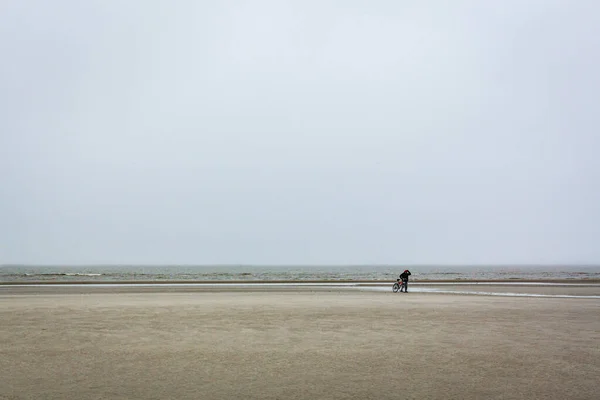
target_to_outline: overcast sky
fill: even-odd
[[[600,263],[600,2],[589,0],[292,1],[0,0],[0,263],[360,264],[365,263]]]

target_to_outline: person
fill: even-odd
[[[404,286],[400,288],[401,293],[404,288],[404,290],[405,294],[407,291],[407,289],[409,277],[411,274],[412,273],[408,270],[405,270],[399,277],[401,281],[402,279],[403,285]]]

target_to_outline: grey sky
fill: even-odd
[[[509,0],[503,1],[129,1],[2,0],[0,10],[0,263],[317,263],[600,263],[600,3],[596,1]]]

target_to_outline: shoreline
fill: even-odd
[[[138,284],[142,285],[167,284],[173,285],[184,284],[217,284],[221,285],[250,284],[335,284],[378,284],[385,285],[393,283],[395,280],[76,280],[78,281],[65,280],[39,281],[20,280],[18,281],[0,281],[0,286],[23,285],[107,285],[123,284],[132,285]],[[512,283],[517,284],[525,283],[530,284],[558,284],[595,285],[600,284],[600,279],[591,278],[591,279],[582,278],[580,279],[500,279],[496,280],[486,279],[477,280],[467,279],[423,280],[410,280],[411,285],[418,284],[428,285],[431,284],[477,284],[481,283],[488,284],[508,284]]]
[[[41,282],[13,283],[0,286],[0,297],[28,295],[92,294],[157,293],[260,293],[324,293],[328,292],[387,293],[392,294],[392,282],[386,281],[236,281],[170,281],[128,282],[124,281],[98,282],[88,281],[83,283],[73,282]],[[455,281],[446,282],[419,281],[410,283],[410,297],[446,294],[459,295],[539,297],[600,299],[600,283],[582,282],[571,282],[561,283],[554,281],[515,282],[511,281],[477,281],[473,282]]]

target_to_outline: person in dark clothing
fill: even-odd
[[[408,270],[405,270],[399,277],[402,281],[404,285],[403,284],[403,288],[401,287],[400,291],[402,292],[402,288],[406,294],[407,290],[407,289],[409,277],[411,274],[412,273]]]

